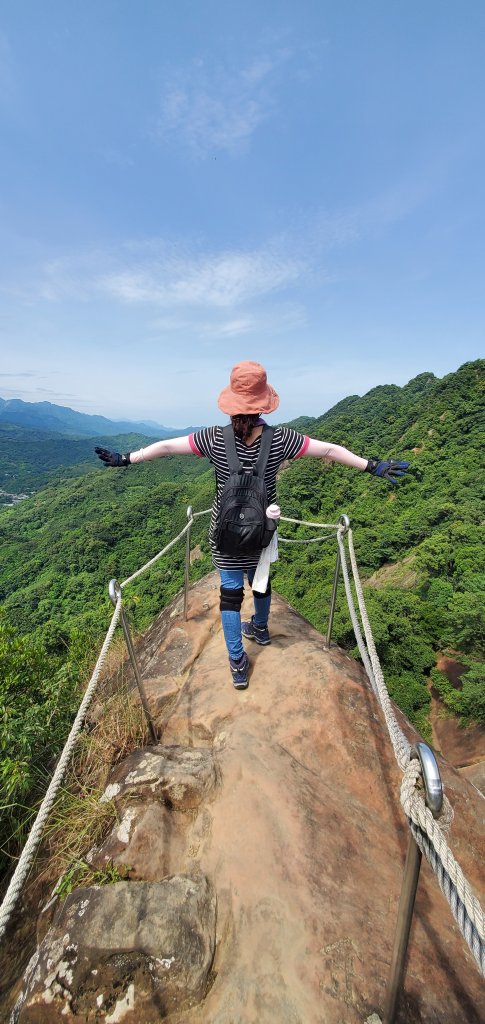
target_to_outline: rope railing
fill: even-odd
[[[177,543],[190,530],[192,519],[191,519],[175,538],[174,538],[159,552],[143,566],[122,582],[119,585],[122,589],[139,577],[153,565]]]
[[[278,538],[281,543],[313,543],[328,540],[336,535],[338,547],[327,639],[329,646],[339,571],[341,566],[348,607],[357,644],[365,670],[382,709],[397,762],[403,773],[401,800],[415,842],[430,864],[481,973],[485,975],[485,940],[484,917],[481,906],[447,844],[443,832],[451,822],[453,813],[448,801],[444,798],[444,809],[438,822],[429,810],[417,785],[422,775],[421,762],[413,759],[411,745],[397,723],[384,679],[367,613],[348,518],[342,515],[338,524],[319,523],[282,516],[281,521],[334,532],[325,537],[309,538]],[[42,836],[42,832],[65,774],[75,744],[96,689],[100,674],[117,624],[120,619],[152,737],[156,743],[156,735],[146,700],[126,617],[122,605],[122,590],[150,568],[186,535],[186,559],[184,611],[187,616],[191,526],[196,519],[211,513],[211,508],[194,513],[189,505],[186,525],[162,550],[120,584],[115,579],[110,582],[110,596],[114,606],[113,616],[92,675],[46,794],[35,820],[0,909],[0,941],[3,936],[9,919],[18,900]],[[353,578],[365,640],[362,634],[354,602],[343,539],[347,533]]]
[[[281,515],[280,517],[280,521],[292,523],[322,529],[332,529],[337,531],[339,528],[339,524],[334,524],[320,523],[309,521],[301,520],[294,518],[288,517]]]
[[[327,536],[321,536],[314,538],[294,538],[285,538],[278,535],[278,544],[282,543],[285,544],[302,544],[321,543],[329,540],[333,540],[335,538],[331,533]]]
[[[411,745],[399,726],[395,716],[378,657],[366,607],[354,549],[352,531],[341,526],[337,535],[346,595],[357,645],[370,681],[382,709],[397,762],[404,776],[401,791],[401,803],[406,814],[413,837],[428,861],[449,904],[453,915],[481,973],[485,977],[485,920],[482,908],[463,872],[448,845],[444,833],[450,826],[454,813],[447,798],[443,796],[443,807],[437,821],[428,808],[418,785],[422,778],[422,768],[418,760],[411,759]],[[347,532],[353,580],[365,637],[365,644],[359,625],[352,593],[343,538]]]
[[[401,789],[401,803],[406,814],[413,835],[437,877],[441,889],[450,906],[452,912],[481,972],[485,977],[485,922],[483,910],[470,885],[447,843],[444,833],[450,827],[453,816],[450,804],[445,810],[443,817],[435,820],[427,807],[417,786],[420,779],[419,763],[411,761],[403,777]]]
[[[84,722],[87,712],[95,693],[99,679],[121,612],[121,597],[115,607],[109,627],[94,669],[67,740],[58,762],[49,786],[38,812],[0,908],[0,941],[3,936],[8,922],[21,894],[23,885],[28,875],[41,839],[43,830],[65,775],[75,744]]]
[[[382,708],[398,765],[404,771],[409,760],[411,745],[397,723],[385,683],[377,654],[366,611],[360,581],[358,585],[354,577],[366,642],[364,643],[355,608],[347,565],[345,549],[343,541],[344,528],[341,528],[336,536],[340,550],[341,564],[348,607],[358,648],[369,679]],[[352,532],[349,528],[349,550],[352,540]]]

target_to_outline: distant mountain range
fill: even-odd
[[[130,433],[137,433],[161,439],[172,436],[184,435],[195,431],[196,427],[173,428],[160,425],[152,421],[112,421],[103,416],[80,413],[68,407],[59,406],[49,402],[29,403],[19,399],[4,400],[0,397],[0,423],[4,423],[51,432],[73,438],[108,436]]]

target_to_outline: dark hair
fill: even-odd
[[[235,435],[245,442],[250,436],[258,422],[260,417],[260,414],[243,414],[231,416],[231,421]]]

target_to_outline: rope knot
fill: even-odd
[[[429,834],[431,823],[439,828],[445,836],[450,830],[454,815],[453,808],[444,793],[442,807],[437,819],[433,817],[425,802],[424,787],[421,765],[419,759],[414,758],[409,760],[404,772],[401,787],[401,803],[407,816],[424,831]]]

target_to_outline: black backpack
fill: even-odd
[[[220,497],[219,514],[214,534],[215,543],[221,553],[233,556],[239,555],[256,555],[269,544],[277,526],[277,521],[265,517],[268,500],[264,476],[275,428],[264,425],[261,440],[260,452],[256,464],[250,469],[245,469],[241,464],[237,455],[233,428],[230,424],[222,429],[230,475],[223,488]]]

